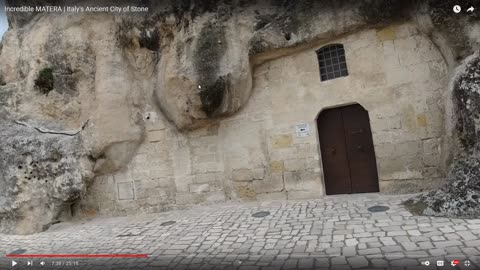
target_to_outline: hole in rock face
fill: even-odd
[[[271,212],[265,211],[259,211],[261,212],[257,212],[251,215],[254,217],[261,218],[261,217],[265,217],[271,214],[269,213]]]
[[[22,169],[23,167],[22,166],[18,166],[18,169]]]
[[[284,36],[287,41],[291,40],[291,34],[290,33],[286,33]]]

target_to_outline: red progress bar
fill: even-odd
[[[148,258],[148,254],[6,254],[7,259],[8,258]]]

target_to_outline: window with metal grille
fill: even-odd
[[[323,47],[316,51],[319,63],[320,69],[320,73],[321,81],[324,81],[334,79],[340,77],[348,76],[348,72],[347,67],[344,46],[341,44],[333,44]]]

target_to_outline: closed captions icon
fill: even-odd
[[[460,5],[456,5],[453,7],[453,11],[456,13],[460,13],[461,11],[461,6]]]

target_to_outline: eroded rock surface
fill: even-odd
[[[9,233],[26,234],[40,231],[48,227],[51,223],[59,218],[58,214],[86,192],[86,185],[92,178],[92,163],[89,159],[80,136],[71,134],[66,135],[59,131],[40,131],[31,126],[11,122],[1,121],[0,138],[0,167],[2,172],[0,176],[0,191],[2,195],[0,199],[0,231]]]
[[[477,55],[469,58],[463,65],[459,67],[453,83],[453,97],[454,107],[456,147],[456,156],[451,165],[446,185],[438,189],[429,192],[406,202],[406,205],[414,212],[418,214],[437,216],[460,217],[474,218],[480,216],[480,160],[479,156],[480,144],[479,140],[480,124],[480,59]]]
[[[457,217],[470,218],[477,218],[480,214],[480,160],[477,158],[464,158],[455,160],[448,177],[448,184],[438,189],[433,190],[425,194],[410,200],[406,202],[406,206],[414,213],[432,216]]]
[[[415,20],[442,50],[451,67],[478,47],[478,24],[473,24],[471,17],[451,25],[452,13],[442,14],[443,1],[402,1],[398,0],[344,1],[187,1],[142,1],[151,11],[146,14],[80,14],[68,16],[36,13],[9,13],[10,30],[4,35],[0,49],[0,117],[3,121],[0,132],[0,151],[2,155],[1,189],[5,191],[0,199],[1,210],[0,231],[19,233],[39,231],[53,221],[59,214],[63,204],[72,202],[82,194],[88,182],[95,176],[113,173],[127,166],[145,136],[145,122],[152,112],[160,111],[180,131],[190,130],[214,123],[217,119],[233,115],[247,103],[252,90],[252,71],[255,65],[334,38],[363,29],[383,26],[400,21]],[[59,1],[7,1],[10,6],[42,4],[55,4]],[[47,130],[80,130],[76,135],[41,132]],[[22,174],[37,171],[42,183],[27,178]],[[470,117],[463,122],[469,126],[478,119]],[[25,127],[14,122],[18,120],[34,125]],[[103,5],[122,5],[121,1],[112,1]],[[75,5],[87,5],[87,1],[76,1]],[[43,169],[33,169],[35,164]]]

